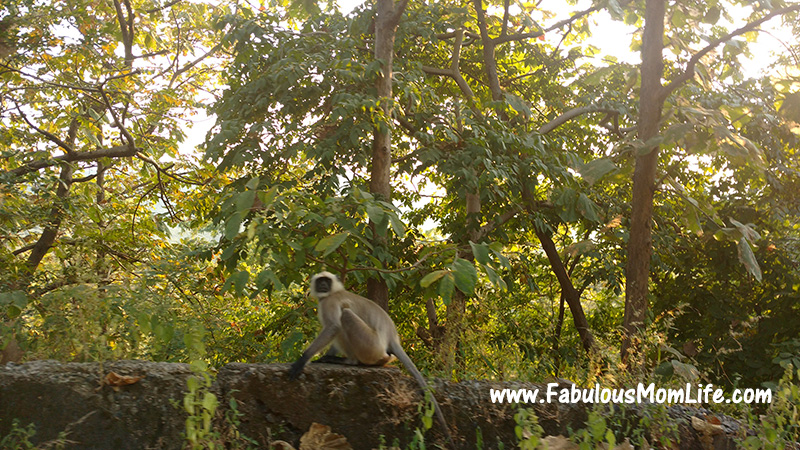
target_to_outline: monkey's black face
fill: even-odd
[[[316,278],[314,288],[317,293],[326,293],[330,292],[332,285],[332,279],[328,277],[324,276]]]

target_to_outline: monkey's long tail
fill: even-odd
[[[429,389],[428,384],[419,371],[411,359],[399,345],[394,345],[391,351],[401,362],[412,375],[415,379],[423,391]],[[454,450],[457,448],[451,435],[449,428],[433,392],[431,391],[431,395],[430,397],[434,407],[435,414],[442,427],[444,433],[451,446]]]

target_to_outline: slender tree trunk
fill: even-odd
[[[106,261],[107,257],[104,247],[104,240],[102,236],[107,224],[104,220],[100,220],[97,224],[100,231],[98,234],[98,245],[95,263],[95,273],[100,284],[104,286],[108,273],[108,269]],[[104,188],[105,180],[105,172],[108,167],[102,161],[98,161],[97,168],[97,174],[95,180],[97,190],[95,202],[99,209],[105,202],[105,192]],[[106,288],[100,287],[101,292],[104,292]],[[102,136],[97,137],[102,139]]]
[[[561,365],[560,348],[560,339],[563,326],[565,311],[565,296],[562,290],[560,297],[558,315],[554,332],[553,341],[553,356],[555,359],[555,375],[558,376],[560,372]]]
[[[551,237],[545,232],[536,229],[536,233],[552,267],[554,273],[560,285],[563,300],[566,300],[571,312],[577,330],[581,339],[584,348],[587,352],[591,352],[595,350],[595,343],[593,335],[590,330],[589,325],[580,302],[580,292],[574,288],[567,271],[558,253],[555,245]]]
[[[451,372],[464,365],[463,352],[460,351],[464,320],[466,313],[467,296],[456,288],[446,310],[447,319],[441,346],[439,351],[445,362],[446,371]],[[480,241],[480,220],[481,204],[480,195],[476,193],[469,194],[465,196],[466,210],[466,218],[467,230],[459,239],[460,244],[467,249],[469,241],[476,242]],[[474,262],[474,256],[470,250],[459,251],[458,257]]]
[[[44,257],[56,240],[63,216],[63,207],[62,202],[67,197],[72,181],[73,167],[68,163],[63,163],[56,193],[57,202],[51,209],[49,221],[30,253],[26,264],[28,273],[26,284],[28,283]]]
[[[623,324],[625,333],[621,349],[622,359],[627,362],[629,352],[634,349],[637,336],[644,325],[649,305],[648,301],[650,265],[652,250],[651,231],[656,174],[659,151],[657,146],[636,157],[633,179],[630,232],[628,246],[628,258],[626,270],[626,296],[624,320]],[[641,84],[638,129],[639,139],[645,142],[658,134],[663,106],[662,86],[663,66],[662,54],[663,46],[665,10],[665,0],[646,0],[645,23],[642,51]]]
[[[392,160],[391,149],[391,120],[393,98],[392,91],[392,70],[396,29],[408,1],[402,0],[396,4],[393,0],[377,0],[377,8],[375,20],[375,39],[374,58],[382,62],[382,71],[376,83],[377,96],[386,122],[381,126],[375,126],[373,133],[373,152],[370,185],[370,192],[383,201],[391,201],[390,169]],[[388,312],[388,286],[382,278],[377,276],[367,280],[367,296]],[[373,232],[373,245],[381,246],[386,244],[386,236],[378,236],[375,225],[371,224]]]

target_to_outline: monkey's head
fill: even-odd
[[[337,276],[327,271],[323,271],[313,276],[310,283],[310,294],[317,299],[321,299],[331,294],[345,289],[342,283],[338,280]]]

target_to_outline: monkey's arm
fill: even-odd
[[[303,353],[301,357],[296,362],[292,364],[288,374],[290,379],[297,379],[301,373],[304,367],[311,358],[318,353],[325,347],[332,342],[338,333],[340,327],[337,325],[330,325],[323,328],[319,335]]]

